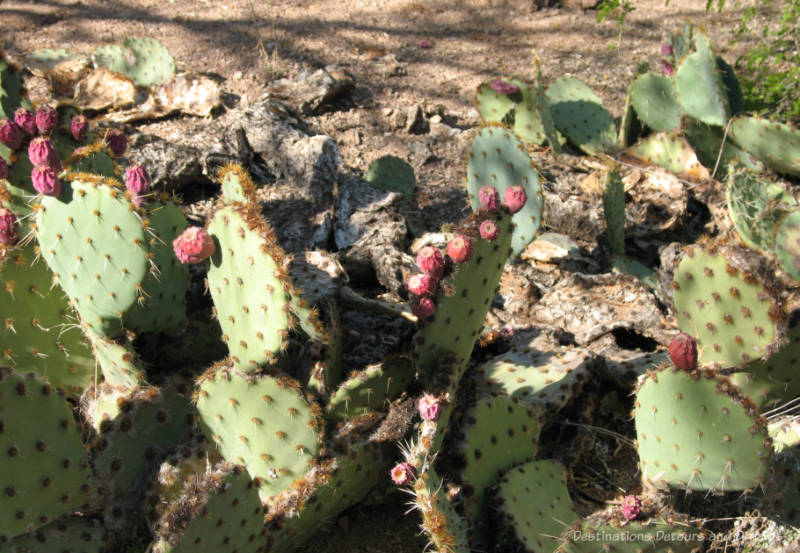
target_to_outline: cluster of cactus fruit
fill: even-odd
[[[770,470],[781,460],[764,412],[800,394],[792,367],[800,348],[800,325],[789,325],[782,286],[770,273],[775,258],[797,269],[793,229],[796,204],[786,190],[748,171],[766,167],[796,176],[797,130],[738,115],[729,125],[733,144],[723,144],[723,128],[737,110],[735,77],[698,32],[692,53],[684,43],[672,79],[645,73],[632,85],[630,108],[620,133],[599,99],[577,79],[559,79],[545,92],[540,73],[534,85],[501,78],[480,87],[477,100],[487,122],[472,141],[466,172],[471,214],[457,226],[446,245],[426,244],[417,251],[418,272],[406,282],[418,328],[411,352],[344,375],[334,307],[322,316],[288,275],[286,257],[261,212],[247,171],[231,164],[218,173],[222,192],[204,227],[189,226],[177,203],[150,191],[143,167],[119,168],[115,160],[125,152],[125,135],[111,128],[95,141],[82,115],[26,104],[15,72],[0,64],[0,277],[4,325],[0,332],[0,551],[58,551],[73,543],[83,551],[116,551],[131,547],[154,552],[289,552],[310,538],[314,530],[388,480],[408,488],[429,541],[439,552],[500,551],[633,551],[645,540],[650,551],[691,551],[703,545],[693,521],[668,503],[670,489],[724,492],[769,487]],[[537,235],[543,222],[543,184],[523,142],[548,142],[554,152],[563,153],[568,141],[590,155],[609,156],[630,145],[636,127],[653,131],[625,154],[658,163],[659,156],[686,155],[685,147],[716,146],[727,160],[747,165],[728,168],[730,214],[742,239],[761,253],[726,239],[690,247],[674,270],[673,303],[681,331],[669,347],[670,363],[652,364],[637,384],[634,417],[639,465],[648,493],[624,496],[586,517],[575,512],[564,466],[541,456],[540,435],[584,385],[595,361],[589,350],[540,351],[522,345],[474,367],[470,359],[505,269]],[[135,338],[149,333],[186,336],[187,264],[200,264],[228,356],[187,376],[183,370],[155,380],[137,353]],[[624,198],[618,165],[610,166],[604,198],[610,248],[619,261],[624,259]],[[396,465],[396,432],[376,432],[394,403],[415,392],[419,419]],[[689,90],[684,81],[702,82],[703,90]],[[407,174],[403,190],[414,190]]]

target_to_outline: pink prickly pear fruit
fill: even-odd
[[[520,90],[518,86],[507,82],[501,79],[495,79],[490,83],[490,87],[496,92],[500,94],[507,95],[516,94]]]
[[[19,107],[14,114],[14,121],[26,135],[32,135],[36,133],[36,122],[34,113],[23,107]]]
[[[14,213],[7,209],[0,207],[0,245],[9,246],[13,246],[19,239],[18,231],[19,225],[17,217]]]
[[[478,192],[478,195],[481,206],[488,211],[494,211],[498,209],[499,205],[499,193],[494,187],[486,185],[480,188]]]
[[[127,149],[128,143],[128,139],[124,132],[118,129],[110,129],[105,136],[105,142],[114,157],[123,156]]]
[[[669,44],[663,44],[660,46],[660,50],[661,54],[666,55],[671,55],[673,52],[672,46]]]
[[[411,293],[420,296],[432,294],[436,289],[437,285],[437,281],[430,275],[426,273],[419,273],[421,274],[416,274],[410,277],[408,283],[408,288]]]
[[[431,44],[429,40],[425,39],[423,39],[418,42],[418,47],[422,49],[426,49],[431,48]]]
[[[440,251],[436,248],[432,246],[425,246],[419,250],[417,256],[417,263],[421,270],[428,274],[437,280],[441,279],[444,271],[444,259]]]
[[[145,169],[140,165],[135,165],[128,168],[125,173],[125,185],[131,196],[132,203],[138,207],[142,205],[143,201],[143,196],[149,191],[150,180],[149,176]]]
[[[61,193],[61,182],[56,172],[52,167],[42,166],[38,166],[33,168],[31,175],[32,184],[35,190],[40,193],[47,196],[59,196]]]
[[[674,68],[672,64],[667,61],[668,60],[663,60],[660,60],[660,65],[662,70],[665,75],[665,76],[670,77],[672,76],[674,72]]]
[[[499,235],[499,228],[495,221],[488,219],[481,223],[479,228],[480,236],[485,240],[489,242],[493,242]]]
[[[5,179],[8,177],[9,173],[9,168],[4,158],[0,157],[0,179]]]
[[[421,417],[425,420],[433,421],[438,418],[441,407],[440,402],[436,396],[427,393],[422,396],[418,402],[418,409]]]
[[[9,119],[0,119],[0,142],[9,148],[13,151],[18,149],[20,146],[23,138],[22,131],[18,125],[13,121]]]
[[[58,115],[56,110],[51,106],[47,105],[36,111],[35,118],[35,123],[39,133],[45,135],[49,134],[54,130],[58,123]]]
[[[525,205],[527,198],[525,190],[522,186],[517,185],[506,188],[504,195],[504,203],[508,209],[512,214],[517,213]]]
[[[622,512],[627,522],[633,520],[639,515],[641,508],[641,502],[640,498],[634,495],[628,495],[622,499]]]
[[[70,125],[70,134],[75,141],[82,141],[87,137],[89,125],[85,116],[79,114],[74,116],[71,120]]]
[[[416,304],[412,306],[412,313],[417,316],[420,321],[429,317],[434,313],[436,309],[436,305],[432,299],[428,297],[422,297]]]
[[[447,254],[455,263],[465,263],[471,258],[474,249],[472,242],[468,237],[461,235],[456,235],[447,243]]]
[[[390,474],[392,481],[397,485],[405,485],[412,481],[415,477],[415,469],[410,463],[405,462],[396,464],[391,470]]]
[[[215,243],[211,237],[203,227],[192,227],[188,228],[173,241],[173,249],[176,256],[182,264],[189,264],[202,262],[215,253]]]
[[[45,137],[40,136],[35,138],[29,143],[28,150],[29,161],[36,167],[52,167],[55,171],[60,172],[62,168],[61,162],[55,149],[50,139]]]
[[[669,355],[676,368],[683,370],[692,370],[696,367],[698,358],[697,343],[693,337],[685,333],[681,333],[672,338],[668,349]]]

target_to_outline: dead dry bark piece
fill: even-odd
[[[147,93],[137,95],[137,88],[132,79],[104,67],[100,67],[91,71],[76,85],[73,100],[76,107],[82,110],[124,109],[146,100]]]
[[[335,98],[351,90],[354,86],[354,80],[340,68],[331,66],[313,72],[301,71],[295,79],[286,78],[277,80],[270,84],[268,88],[269,93],[295,106],[302,115],[310,115],[317,111],[324,105],[331,102]]]
[[[616,328],[624,328],[662,343],[667,339],[668,331],[655,298],[647,287],[639,279],[627,274],[611,274],[589,275],[577,273],[566,275],[545,295],[530,312],[537,324],[559,328],[573,335],[576,343],[580,345],[588,344]]]

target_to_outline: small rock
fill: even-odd
[[[425,117],[421,106],[417,105],[407,109],[405,128],[406,131],[412,134],[424,134],[430,131],[430,127]]]

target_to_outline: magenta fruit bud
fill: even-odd
[[[674,67],[669,62],[665,60],[661,60],[660,63],[661,68],[666,77],[670,77],[673,75],[674,71]]]
[[[0,179],[5,179],[8,177],[9,173],[9,168],[5,160],[1,157],[0,158]]]
[[[13,121],[9,119],[0,119],[0,142],[12,150],[17,150],[20,146],[23,138],[22,131],[18,125]]]
[[[440,410],[440,402],[436,396],[425,393],[420,399],[418,403],[418,409],[421,417],[425,420],[433,421],[438,418]]]
[[[663,44],[660,46],[660,50],[661,54],[666,55],[671,55],[673,51],[671,45],[669,44]]]
[[[185,264],[198,263],[203,261],[215,253],[215,244],[213,240],[206,230],[201,227],[189,227],[173,241],[173,249],[175,254],[180,261]]]
[[[13,246],[18,240],[18,228],[19,226],[17,217],[14,213],[7,209],[0,207],[0,245]]]
[[[422,297],[416,304],[412,306],[412,313],[420,319],[420,320],[425,319],[432,315],[436,309],[436,305],[433,300],[427,297]]]
[[[397,485],[404,485],[412,481],[415,477],[415,469],[410,463],[404,462],[396,465],[395,467],[391,469],[390,474],[393,482]]]
[[[76,115],[71,119],[70,126],[70,134],[75,141],[82,141],[87,137],[89,125],[85,116],[81,115]]]
[[[410,277],[408,283],[408,288],[411,293],[419,296],[432,294],[436,289],[437,285],[437,281],[427,273],[419,273],[421,274],[416,274]]]
[[[461,235],[456,235],[447,243],[447,254],[455,263],[463,263],[469,261],[473,253],[474,248],[472,242],[468,237]]]
[[[14,114],[14,121],[26,135],[32,135],[36,133],[36,125],[34,113],[23,107],[19,107]]]
[[[672,338],[668,349],[669,355],[676,368],[683,370],[692,370],[696,367],[698,358],[697,343],[693,337],[685,333],[681,333]]]
[[[50,139],[42,136],[32,139],[28,147],[28,154],[30,162],[37,167],[50,167],[59,173],[62,168],[60,160],[56,151]]]
[[[438,280],[442,277],[444,270],[444,259],[440,251],[436,248],[432,246],[425,246],[418,251],[417,258],[417,263],[421,270]]]
[[[51,196],[59,196],[61,192],[61,182],[57,174],[53,168],[44,166],[38,166],[33,168],[31,176],[33,187],[36,191],[44,195]]]
[[[527,198],[526,193],[523,187],[519,185],[515,185],[506,189],[504,195],[504,203],[508,209],[512,214],[517,213],[525,205]]]
[[[139,165],[135,165],[128,168],[125,173],[125,185],[131,196],[132,203],[138,207],[143,203],[143,196],[149,191],[150,180],[149,176],[144,168]]]
[[[519,92],[519,87],[513,84],[507,82],[500,79],[495,79],[490,83],[490,87],[497,93],[507,95],[514,94]]]
[[[431,44],[429,40],[425,39],[419,40],[418,47],[422,49],[426,49],[431,48]]]
[[[111,129],[106,133],[105,142],[114,157],[123,156],[127,149],[128,141],[127,137],[124,132],[118,129]]]
[[[479,228],[480,236],[485,240],[489,242],[493,242],[499,235],[499,228],[494,220],[486,220],[481,223]]]
[[[626,521],[630,521],[634,519],[639,515],[641,507],[641,500],[637,496],[633,495],[629,495],[624,497],[622,501],[622,511],[624,518],[625,516]]]
[[[49,134],[54,130],[58,123],[58,115],[55,109],[51,106],[47,105],[37,110],[35,117],[36,126],[40,134]]]
[[[489,211],[494,211],[498,209],[500,203],[498,190],[491,186],[484,186],[479,189],[478,194],[480,203],[483,208]]]

